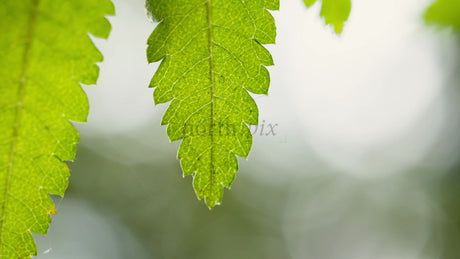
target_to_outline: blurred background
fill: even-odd
[[[75,124],[82,136],[75,162],[69,163],[72,175],[65,198],[53,197],[57,210],[47,236],[35,235],[38,245],[38,258],[264,258],[363,259],[374,258],[409,259],[460,258],[460,41],[452,29],[427,25],[422,17],[432,0],[353,0],[352,12],[342,35],[338,36],[319,17],[320,3],[307,10],[302,0],[282,0],[280,11],[273,12],[278,28],[277,44],[268,46],[276,65],[269,68],[272,80],[269,96],[254,96],[259,107],[262,128],[255,129],[253,147],[248,160],[240,159],[240,169],[231,190],[224,191],[223,204],[210,211],[193,193],[191,176],[184,179],[176,156],[179,143],[170,143],[160,120],[167,106],[154,106],[149,82],[159,64],[147,64],[145,55],[146,41],[156,25],[147,19],[143,0],[114,0],[118,15],[109,18],[113,28],[109,41],[94,39],[105,58],[97,86],[83,86],[89,97],[91,109],[88,124]]]

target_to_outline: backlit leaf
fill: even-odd
[[[168,125],[167,132],[171,141],[182,140],[178,155],[184,174],[194,176],[193,186],[199,199],[203,198],[210,209],[221,202],[224,187],[230,188],[238,168],[237,156],[247,157],[252,145],[252,137],[247,124],[253,125],[258,123],[258,109],[248,91],[257,94],[267,94],[270,80],[268,71],[265,67],[273,64],[271,55],[261,44],[274,43],[276,34],[275,24],[272,16],[266,9],[277,10],[279,5],[278,0],[170,0],[166,1],[147,0],[146,5],[152,17],[160,23],[149,38],[147,54],[149,62],[163,61],[151,82],[150,87],[155,87],[154,96],[155,104],[171,102],[162,121],[162,125]]]
[[[29,258],[36,253],[36,247],[31,233],[46,234],[51,218],[50,213],[57,213],[49,194],[63,195],[68,184],[69,170],[63,160],[73,160],[79,136],[69,120],[82,122],[86,120],[88,112],[87,98],[79,83],[95,84],[99,70],[95,62],[102,61],[102,57],[88,36],[88,32],[98,37],[107,37],[110,30],[110,25],[103,15],[114,13],[114,8],[110,0],[1,0],[0,5],[0,26],[1,30],[0,51],[0,215],[0,258]]]
[[[343,30],[344,22],[346,22],[350,14],[351,10],[351,0],[322,0],[322,6],[320,15],[325,18],[325,23],[328,25],[332,25],[335,29],[335,33],[340,34]],[[309,7],[313,5],[317,0],[304,0],[305,4]]]
[[[426,11],[425,17],[427,21],[436,23],[442,25],[447,26],[451,26],[457,30],[460,30],[460,0],[438,0]]]

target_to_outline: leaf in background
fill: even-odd
[[[184,175],[194,175],[193,185],[199,199],[204,198],[208,207],[212,208],[221,202],[224,187],[230,188],[238,168],[238,163],[235,155],[247,158],[252,144],[252,136],[247,125],[254,125],[258,123],[258,109],[248,91],[257,94],[267,94],[270,80],[266,66],[273,65],[271,54],[260,44],[275,43],[276,30],[274,20],[267,9],[276,10],[279,6],[278,0],[171,0],[165,1],[147,0],[146,5],[153,18],[161,22],[156,28],[148,40],[147,58],[149,62],[163,61],[150,83],[150,87],[155,87],[154,98],[156,104],[171,102],[162,120],[162,125],[168,125],[167,132],[171,141],[183,139],[178,154]]]
[[[69,170],[63,160],[73,160],[79,136],[69,120],[82,122],[86,120],[88,112],[88,100],[79,83],[95,84],[99,70],[95,62],[102,61],[102,57],[88,36],[91,32],[94,36],[106,38],[110,30],[110,23],[104,18],[104,14],[113,14],[114,8],[110,0],[76,0],[68,1],[46,0],[1,0],[0,5],[0,27],[2,31],[0,45],[0,211],[0,258],[29,258],[36,253],[36,247],[31,233],[46,234],[51,218],[50,213],[55,213],[55,206],[47,193],[63,195],[68,184]]]
[[[460,0],[438,0],[430,7],[429,7],[425,15],[425,19],[429,22],[432,22],[447,26],[453,26],[453,29],[460,30]]]
[[[343,30],[344,22],[346,22],[350,14],[351,10],[351,0],[322,0],[322,6],[320,15],[325,18],[325,23],[328,25],[332,25],[335,29],[335,33],[340,34]],[[305,4],[309,7],[313,5],[317,0],[304,0]]]

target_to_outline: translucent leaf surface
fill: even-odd
[[[55,213],[55,207],[48,194],[63,195],[68,183],[69,171],[63,160],[73,160],[79,136],[69,120],[82,122],[86,120],[88,112],[87,98],[79,83],[95,84],[98,74],[98,66],[94,63],[102,60],[102,56],[94,46],[88,35],[90,33],[98,37],[107,37],[110,30],[110,25],[103,15],[114,13],[114,8],[110,0],[71,0],[67,1],[45,0],[1,0],[0,5],[0,26],[1,30],[0,51],[0,205],[0,258],[29,258],[36,253],[36,247],[31,233],[46,234],[51,218],[50,213]]]
[[[265,67],[273,64],[271,55],[261,44],[274,43],[276,34],[275,24],[272,16],[266,9],[275,10],[280,6],[277,0],[172,0],[165,1],[147,0],[146,5],[153,18],[160,22],[148,40],[147,54],[149,62],[163,61],[151,82],[150,87],[155,87],[154,98],[156,103],[171,102],[162,121],[162,125],[168,125],[167,133],[171,141],[182,140],[178,155],[185,175],[194,175],[193,184],[198,198],[203,198],[210,209],[221,202],[224,187],[230,188],[238,168],[236,156],[247,157],[252,145],[252,137],[247,124],[258,124],[258,109],[248,91],[257,94],[267,94],[270,80],[268,71]]]
[[[324,17],[326,25],[331,25],[335,28],[335,32],[339,34],[343,31],[343,27],[349,16],[351,11],[351,0],[322,0],[322,6],[320,16]],[[317,0],[304,0],[305,4],[309,7],[313,5]]]
[[[427,11],[425,15],[426,20],[430,22],[438,23],[438,24],[447,26],[451,26],[457,30],[460,30],[460,0],[437,0]]]

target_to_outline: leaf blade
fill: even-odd
[[[455,30],[460,31],[460,2],[455,0],[437,0],[428,8],[425,14],[425,18],[427,22],[439,24],[445,26],[452,26]]]
[[[3,33],[4,37],[0,43],[0,77],[2,81],[0,89],[0,150],[0,255],[5,258],[29,258],[37,252],[31,233],[46,234],[51,218],[49,214],[56,213],[56,209],[47,193],[63,196],[68,183],[69,171],[63,160],[73,160],[79,137],[69,120],[85,122],[88,112],[87,98],[78,83],[95,84],[99,69],[94,63],[102,60],[102,56],[97,50],[87,35],[88,31],[97,36],[107,36],[111,26],[103,15],[113,13],[113,6],[109,0],[88,1],[68,1],[63,3],[47,0],[31,0],[23,1],[5,0],[0,3],[0,27],[5,29]]]
[[[341,34],[343,30],[344,24],[348,19],[351,11],[351,0],[322,0],[322,6],[320,16],[324,18],[326,25],[330,25],[334,27],[334,29],[337,34]],[[307,7],[311,7],[317,0],[303,0]]]
[[[149,38],[148,43],[147,55],[149,62],[162,61],[150,84],[154,89],[155,104],[171,102],[162,120],[162,125],[168,125],[167,133],[171,141],[182,140],[178,155],[184,175],[194,175],[193,185],[199,199],[204,199],[209,209],[222,202],[223,187],[230,188],[238,168],[238,164],[235,155],[247,157],[252,144],[252,136],[246,124],[258,124],[258,108],[248,91],[260,94],[268,94],[269,74],[265,67],[274,64],[270,54],[261,44],[275,43],[276,30],[273,18],[267,9],[277,9],[280,3],[275,0],[236,1],[208,0],[185,1],[179,0],[163,2],[147,0],[147,9],[156,20],[161,21]]]

